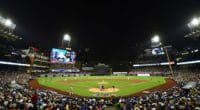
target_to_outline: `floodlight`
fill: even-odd
[[[68,41],[72,40],[71,39],[70,35],[69,34],[65,34],[63,40]]]
[[[200,23],[200,22],[197,18],[193,18],[193,19],[190,24],[191,26],[195,27],[199,25]]]
[[[10,19],[6,19],[5,24],[5,26],[10,27],[13,25],[12,21]]]
[[[160,39],[158,35],[155,35],[151,40],[152,43],[159,43],[160,41]]]

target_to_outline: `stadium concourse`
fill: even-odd
[[[133,109],[138,110],[144,109],[143,110],[155,109],[160,110],[175,110],[179,109],[186,110],[184,109],[191,110],[200,110],[200,84],[199,86],[200,78],[200,73],[198,72],[187,71],[183,70],[184,71],[178,71],[182,74],[175,73],[173,79],[178,82],[175,86],[166,90],[157,90],[147,94],[144,94],[141,96],[119,97],[117,98],[112,97],[108,98],[90,98],[73,96],[61,94],[57,93],[57,92],[46,89],[34,89],[30,86],[28,82],[35,77],[30,75],[25,72],[19,71],[0,71],[0,109],[3,110],[8,109],[33,110],[37,109],[40,110],[90,110],[115,109],[129,110]],[[196,87],[184,89],[183,86],[190,81],[197,82]]]

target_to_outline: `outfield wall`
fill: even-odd
[[[163,76],[164,72],[129,72],[128,74],[130,75],[139,76],[143,74],[145,75],[154,76]]]

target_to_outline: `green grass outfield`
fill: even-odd
[[[102,93],[98,93],[90,92],[89,89],[92,88],[99,88],[100,86],[99,82],[105,82],[108,84],[104,84],[105,88],[112,88],[112,86],[116,86],[114,87],[119,89],[119,92],[107,93],[111,95],[122,96],[126,96],[143,91],[143,90],[148,89],[161,85],[165,83],[165,77],[161,77],[157,76],[156,77],[150,76],[152,77],[133,76],[82,76],[80,77],[52,77],[54,78],[49,77],[45,77],[39,78],[37,79],[40,85],[46,86],[49,87],[63,91],[68,92],[72,92],[77,95],[84,96],[92,97],[95,96],[103,97],[103,95],[101,96]]]

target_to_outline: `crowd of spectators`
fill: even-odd
[[[137,69],[137,67],[131,70],[131,71],[138,72],[168,72],[169,71],[169,67],[167,66],[153,66],[151,67],[138,67]]]
[[[103,98],[105,99],[99,98],[87,98],[71,96],[63,95],[52,91],[39,89],[40,90],[34,90],[29,86],[28,82],[31,78],[31,75],[23,72],[10,72],[0,71],[0,110],[102,110],[106,109],[127,110],[179,110],[177,109],[184,110],[200,110],[200,88],[199,84],[194,88],[187,90],[183,89],[181,83],[165,91],[157,91],[141,96],[134,96],[117,98],[115,97]],[[191,73],[177,74],[177,72],[173,78],[177,81],[181,82],[190,81],[195,81],[199,82],[199,73],[193,73],[190,76]],[[13,81],[20,85],[22,87],[17,89],[17,86],[11,86]]]
[[[136,67],[130,70],[129,75],[145,74],[150,74],[152,76],[165,76],[169,74],[170,73],[169,68],[168,66],[146,66],[142,67]]]
[[[174,80],[176,80],[178,82],[187,82],[191,81],[198,82],[200,83],[200,72],[184,72],[179,71],[175,72],[174,76]]]

